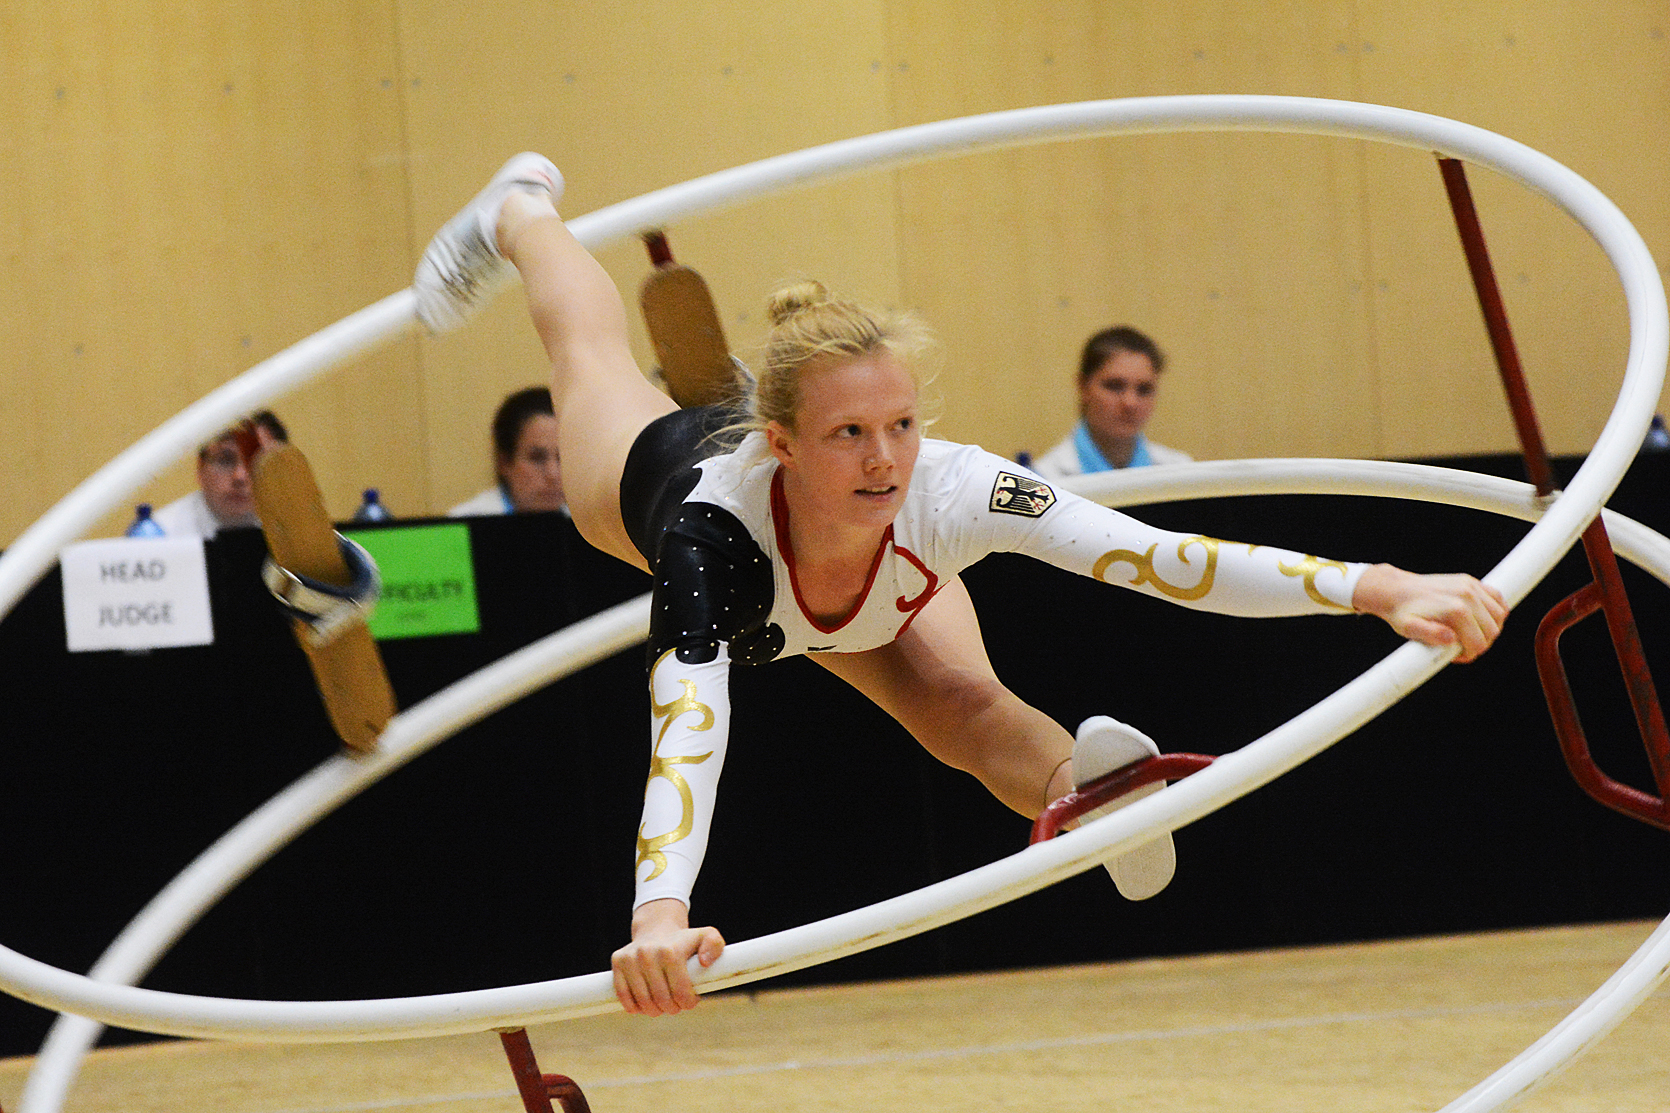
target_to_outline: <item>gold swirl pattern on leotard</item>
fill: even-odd
[[[1322,559],[1314,555],[1306,555],[1297,565],[1278,563],[1279,570],[1284,574],[1291,577],[1302,577],[1304,589],[1310,598],[1320,604],[1333,609],[1349,611],[1353,609],[1351,606],[1338,603],[1323,595],[1316,585],[1316,578],[1319,572],[1328,569],[1337,569],[1344,577],[1348,572],[1346,565],[1340,561]]]
[[[1202,599],[1211,591],[1214,582],[1220,546],[1224,544],[1240,544],[1203,536],[1185,538],[1177,545],[1177,559],[1186,567],[1190,565],[1188,550],[1197,544],[1205,549],[1205,564],[1198,581],[1191,587],[1169,583],[1158,575],[1154,568],[1154,555],[1158,547],[1156,543],[1140,554],[1133,550],[1119,549],[1106,552],[1094,565],[1092,575],[1103,582],[1108,582],[1106,574],[1113,565],[1123,563],[1132,565],[1136,573],[1128,582],[1131,586],[1151,584],[1156,591],[1173,599],[1191,601]],[[1249,553],[1258,546],[1247,545]]]
[[[663,757],[658,749],[674,721],[684,714],[695,712],[701,716],[701,721],[690,729],[696,731],[709,730],[716,720],[711,707],[697,700],[696,685],[692,680],[682,678],[677,681],[683,689],[682,695],[665,704],[656,703],[651,696],[652,717],[662,722],[658,731],[646,789],[658,778],[666,779],[677,790],[681,803],[680,824],[665,833],[648,838],[640,825],[635,871],[647,861],[654,867],[644,880],[652,880],[666,869],[667,863],[664,848],[685,838],[691,833],[694,821],[694,802],[688,782],[673,766],[684,764],[700,764],[713,756],[713,750],[700,755]],[[651,677],[674,651],[669,649],[651,671]]]

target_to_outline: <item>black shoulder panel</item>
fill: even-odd
[[[774,602],[774,574],[765,553],[733,514],[711,503],[687,502],[662,538],[655,570],[654,604],[649,639],[649,655],[652,663],[669,649],[676,649],[679,659],[693,664],[714,659],[719,642],[728,642],[731,661],[754,665],[776,658],[784,646],[783,630],[767,622]]]
[[[662,536],[675,519],[680,505],[701,478],[696,466],[700,461],[728,450],[730,445],[719,438],[718,433],[740,416],[735,410],[725,406],[716,405],[674,411],[648,424],[633,443],[625,463],[620,485],[620,502],[623,521],[632,542],[653,567]]]

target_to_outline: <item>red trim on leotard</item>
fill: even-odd
[[[895,604],[899,611],[909,615],[894,636],[896,638],[904,633],[915,619],[937,593],[940,586],[938,578],[915,554],[904,548],[894,545],[895,551],[905,558],[925,577],[926,585],[921,593],[913,599],[907,599],[902,596],[897,599]]]
[[[836,633],[861,612],[879,570],[884,553],[893,542],[893,525],[889,523],[874,557],[864,585],[855,604],[849,612],[833,625],[828,625],[819,620],[807,607],[802,596],[796,572],[796,564],[789,529],[789,512],[783,490],[783,472],[780,466],[773,476],[771,490],[771,506],[774,528],[779,549],[783,556],[797,605],[808,622],[821,633]]]

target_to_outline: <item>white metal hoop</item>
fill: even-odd
[[[1478,501],[1461,503],[1538,520],[1486,579],[1516,603],[1552,568],[1615,489],[1640,443],[1662,388],[1670,331],[1663,287],[1646,246],[1622,213],[1591,184],[1550,158],[1502,136],[1441,117],[1351,102],[1257,96],[1191,96],[1091,102],[995,113],[879,133],[735,168],[627,201],[569,222],[578,239],[594,249],[644,229],[834,177],[978,151],[1073,138],[1183,131],[1270,131],[1353,137],[1431,150],[1491,168],[1548,197],[1591,233],[1619,274],[1629,311],[1631,342],[1622,389],[1599,439],[1564,494],[1543,509],[1524,495],[1357,462],[1312,461],[1334,473],[1304,481],[1359,483],[1369,493],[1416,497],[1423,484]],[[302,827],[360,789],[327,763],[230,834],[170,886],[171,903],[96,980],[62,971],[0,946],[0,986],[24,1000],[132,1028],[176,1035],[309,1042],[412,1038],[578,1017],[615,1008],[608,973],[464,993],[374,1001],[278,1002],[184,996],[113,984],[124,972],[136,978],[149,966],[146,947],[171,943],[169,917],[194,916]],[[814,964],[930,929],[1054,883],[1161,829],[1175,830],[1282,774],[1382,711],[1440,669],[1452,653],[1407,644],[1313,708],[1206,769],[1079,832],[878,905],[733,946],[699,981],[707,991]],[[326,371],[415,328],[410,290],[399,292],[280,353],[183,411],[97,472],[32,526],[0,559],[0,614],[8,613],[61,549],[177,458],[237,418]],[[540,643],[400,715],[384,737],[379,777],[467,722],[469,714],[527,683],[556,657],[576,661],[641,619],[629,603],[557,646]],[[1145,479],[1151,491],[1182,497],[1194,483],[1220,495],[1294,489],[1306,467],[1291,461],[1192,466]],[[1670,583],[1670,542],[1642,527],[1622,526],[1618,551]],[[1661,929],[1637,957],[1631,994],[1655,960],[1662,978],[1670,933]],[[1595,1015],[1620,1016],[1616,992],[1582,1021],[1583,1038],[1593,1038]],[[1571,1040],[1548,1037],[1564,1055]]]

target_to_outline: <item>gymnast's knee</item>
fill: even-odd
[[[913,732],[920,742],[942,761],[960,770],[974,772],[981,764],[987,748],[985,734],[980,728],[981,722],[1011,706],[1023,707],[1022,702],[992,675],[959,670],[935,678],[922,694],[926,697],[918,706]]]

